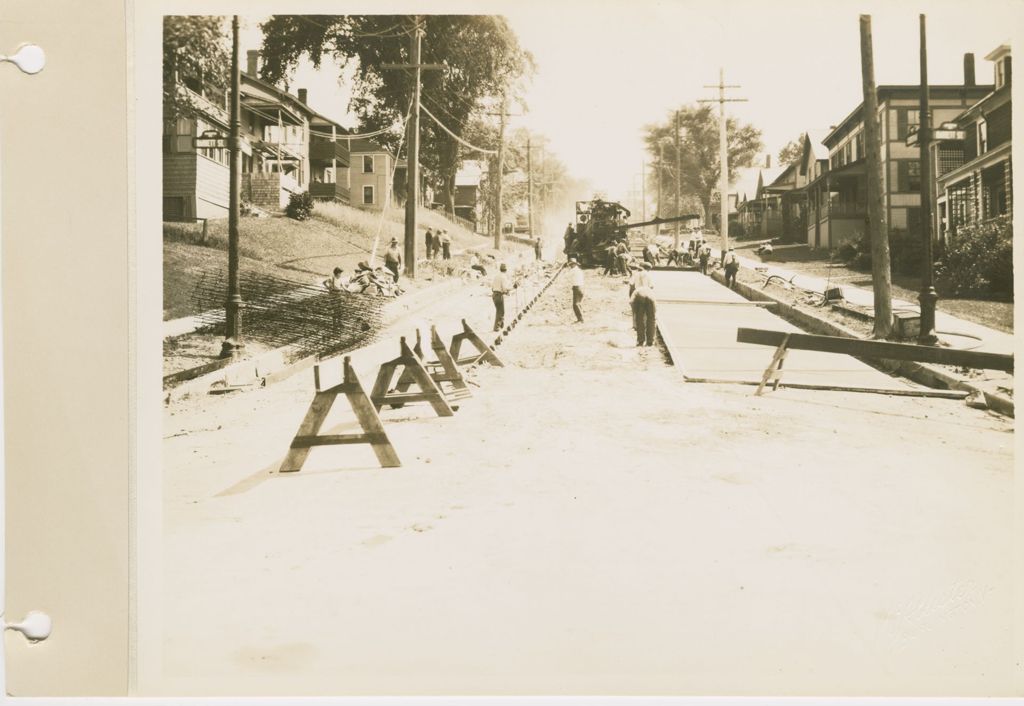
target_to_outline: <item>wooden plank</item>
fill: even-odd
[[[360,434],[337,434],[329,435],[297,436],[292,440],[291,448],[307,448],[316,446],[357,444],[370,443],[380,443],[388,440],[386,434],[378,433],[364,433]]]
[[[957,390],[909,389],[894,389],[828,385],[807,383],[784,383],[779,386],[785,388],[831,391],[869,393],[898,396],[948,399],[961,400],[969,396],[969,392]],[[686,382],[691,383],[716,384],[733,384],[753,386],[760,384],[756,381],[686,376]]]
[[[308,410],[296,433],[296,437],[309,437],[317,434],[326,418],[336,398],[336,393],[329,391],[322,391],[316,393]],[[291,446],[280,468],[280,472],[296,472],[300,470],[308,457],[310,451],[309,447],[298,447]]]
[[[784,332],[759,329],[737,328],[737,342],[777,346],[789,335],[788,348],[792,349],[845,354],[861,358],[870,358],[902,360],[1013,372],[1013,355],[936,347],[829,336],[796,333],[788,334]]]

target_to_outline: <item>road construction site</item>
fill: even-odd
[[[637,348],[624,281],[586,271],[583,324],[574,323],[568,277],[561,273],[495,348],[504,366],[475,365],[464,373],[472,393],[451,417],[440,417],[426,404],[381,409],[379,416],[403,465],[384,469],[366,444],[315,447],[300,472],[278,472],[315,391],[312,368],[263,388],[223,395],[191,394],[166,406],[163,448],[162,681],[168,694],[564,694],[1011,695],[1014,689],[1012,655],[1013,420],[954,400],[913,395],[923,388],[844,355],[794,350],[786,360],[782,387],[754,395],[773,348],[735,342],[738,326],[794,330],[767,307],[753,304],[697,272],[655,272],[661,347]],[[434,323],[446,340],[466,321],[489,342],[493,315],[489,287],[480,283],[458,289],[392,325],[374,344],[351,354],[353,368],[368,391],[381,363],[399,354],[399,338]],[[323,430],[359,431],[345,404]],[[901,395],[785,386],[798,383],[909,392]],[[341,359],[321,362],[321,375],[340,375]]]

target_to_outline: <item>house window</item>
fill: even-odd
[[[371,155],[365,155],[363,158],[363,173],[374,173],[374,157]]]
[[[363,204],[374,204],[374,187],[371,185],[365,185],[363,188]]]
[[[916,160],[907,162],[907,172],[906,191],[915,192],[920,191],[921,185],[920,162]]]
[[[852,160],[852,153],[851,155],[852,147],[852,142],[847,142],[843,149],[843,160],[844,164],[849,164]]]
[[[987,135],[987,122],[984,120],[979,120],[977,124],[977,154],[980,155],[987,151],[988,136]]]
[[[854,159],[860,159],[864,158],[864,136],[863,131],[856,136],[855,141]]]

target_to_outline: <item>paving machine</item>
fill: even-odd
[[[605,263],[605,253],[608,247],[622,241],[629,247],[627,230],[639,227],[699,219],[699,215],[689,214],[668,218],[661,218],[635,223],[627,223],[632,212],[619,203],[598,199],[576,202],[576,220],[574,228],[566,232],[565,252],[568,256],[577,258],[582,267],[592,267]]]

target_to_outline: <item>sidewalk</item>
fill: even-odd
[[[997,330],[938,311],[936,311],[936,326],[940,338],[954,347],[972,347],[976,350],[995,353],[1012,354],[1014,350],[1014,335]],[[750,258],[738,257],[742,266],[751,269],[759,269],[769,276],[776,275],[800,288],[822,293],[829,287],[836,287],[835,283],[830,285],[825,279],[798,273],[792,270]],[[842,283],[841,287],[845,299],[858,306],[873,307],[873,295],[872,291]],[[907,311],[919,313],[919,304],[893,298],[893,311]],[[972,341],[964,342],[961,338],[950,334],[961,334],[971,338],[979,338],[980,344],[975,348]]]

